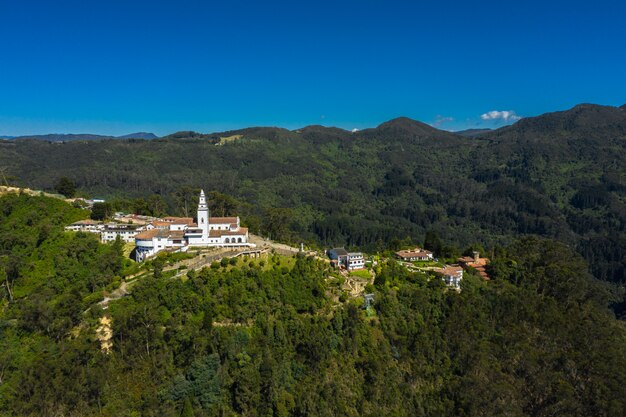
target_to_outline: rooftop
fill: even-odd
[[[177,217],[169,216],[161,219],[161,221],[165,222],[169,224],[184,224],[189,225],[193,223],[193,218],[189,217]]]
[[[445,276],[454,276],[459,275],[459,273],[463,271],[463,268],[459,266],[453,265],[447,265],[443,268],[438,268],[434,269],[436,273],[437,272]]]
[[[101,224],[102,222],[89,219],[84,219],[86,220],[82,220],[72,223],[72,225],[92,225]]]
[[[144,240],[149,240],[157,236],[164,231],[159,229],[150,229],[152,230],[147,230],[140,233],[135,236],[135,239]]]
[[[237,230],[238,231],[222,230],[210,230],[209,235],[211,237],[216,237],[234,235],[244,235],[248,232],[248,228],[242,227]]]
[[[238,218],[236,217],[210,217],[209,219],[209,223],[218,224],[237,224]]]
[[[432,255],[432,252],[424,249],[418,248],[414,248],[416,249],[403,250],[396,252],[396,255],[400,257],[414,257],[427,256]]]
[[[338,256],[347,256],[348,254],[347,250],[344,248],[334,248],[329,251],[329,252],[333,252]]]

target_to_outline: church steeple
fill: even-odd
[[[198,207],[197,216],[198,227],[202,230],[203,239],[206,243],[209,233],[209,211],[207,203],[205,194],[203,190],[201,190]]]
[[[204,191],[202,189],[201,191],[199,201],[198,210],[207,210],[208,212],[208,208]]]

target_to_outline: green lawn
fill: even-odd
[[[365,269],[361,270],[357,270],[349,272],[351,276],[356,276],[365,279],[370,279],[371,277],[371,275],[369,271]]]
[[[433,261],[414,261],[413,264],[418,267],[443,267],[444,265],[442,263]]]

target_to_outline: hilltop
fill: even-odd
[[[211,189],[223,195],[243,213],[242,218],[254,233],[267,234],[298,244],[300,240],[319,245],[345,245],[367,249],[390,247],[407,240],[421,241],[428,230],[458,246],[480,245],[492,250],[522,235],[538,235],[554,238],[577,249],[590,263],[594,275],[605,280],[626,283],[626,113],[622,108],[587,104],[563,111],[522,119],[515,124],[472,137],[444,131],[406,117],[393,119],[374,128],[353,132],[324,126],[308,126],[294,130],[272,127],[258,127],[206,134],[183,132],[150,141],[127,140],[53,143],[38,141],[0,141],[0,164],[23,185],[49,191],[60,176],[72,178],[84,193],[106,197],[153,199],[143,207],[167,204],[169,213],[183,213],[185,200],[179,195],[184,187]]]

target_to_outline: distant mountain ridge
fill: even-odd
[[[0,141],[0,165],[22,185],[51,191],[57,178],[65,176],[74,180],[81,191],[93,195],[134,197],[162,195],[174,212],[182,186],[212,189],[240,200],[247,211],[242,218],[261,231],[275,220],[266,216],[285,216],[280,222],[284,236],[317,242],[321,245],[345,245],[364,248],[378,248],[385,242],[410,238],[417,242],[431,229],[444,239],[462,247],[478,242],[492,248],[529,233],[554,238],[577,249],[590,262],[592,271],[599,279],[626,283],[626,107],[581,104],[570,109],[524,118],[511,125],[487,132],[448,132],[402,116],[372,128],[351,132],[343,129],[314,125],[292,130],[276,127],[254,127],[215,133],[179,132],[154,140],[12,140]]]
[[[149,132],[135,132],[137,133],[133,133],[121,136],[116,137],[116,138],[121,139],[141,139],[150,140],[158,138],[159,137],[154,134]]]
[[[39,140],[53,142],[78,141],[110,140],[113,139],[138,139],[151,140],[159,137],[152,133],[144,132],[138,132],[120,136],[112,136],[92,134],[52,134],[36,135],[14,136],[0,136],[0,139],[19,140]]]
[[[494,129],[488,128],[472,128],[452,132],[441,130],[428,124],[406,117],[398,117],[382,123],[374,128],[351,131],[336,127],[319,125],[309,125],[298,129],[290,130],[280,127],[256,126],[221,132],[202,133],[193,131],[179,131],[161,137],[149,132],[139,132],[118,136],[91,134],[53,134],[13,136],[7,135],[0,135],[0,140],[40,140],[53,142],[74,141],[86,141],[120,139],[142,139],[146,140],[161,139],[214,139],[225,136],[238,135],[259,136],[267,138],[291,137],[292,134],[303,136],[307,138],[325,137],[344,138],[363,136],[367,137],[377,133],[392,134],[398,134],[403,137],[412,136],[416,138],[461,136],[469,138],[487,136],[495,137],[510,130],[512,126],[524,126],[523,130],[562,127],[566,129],[574,123],[583,128],[587,124],[597,127],[597,123],[607,119],[607,115],[611,115],[612,120],[608,123],[621,123],[626,114],[626,104],[619,107],[597,105],[584,103],[575,106],[569,110],[547,113],[533,117],[527,117],[513,124]],[[580,118],[574,122],[575,117]],[[594,123],[591,119],[597,119]]]
[[[494,129],[486,128],[483,129],[479,128],[476,128],[472,129],[467,129],[459,131],[455,131],[454,133],[465,137],[476,137],[490,132]]]

